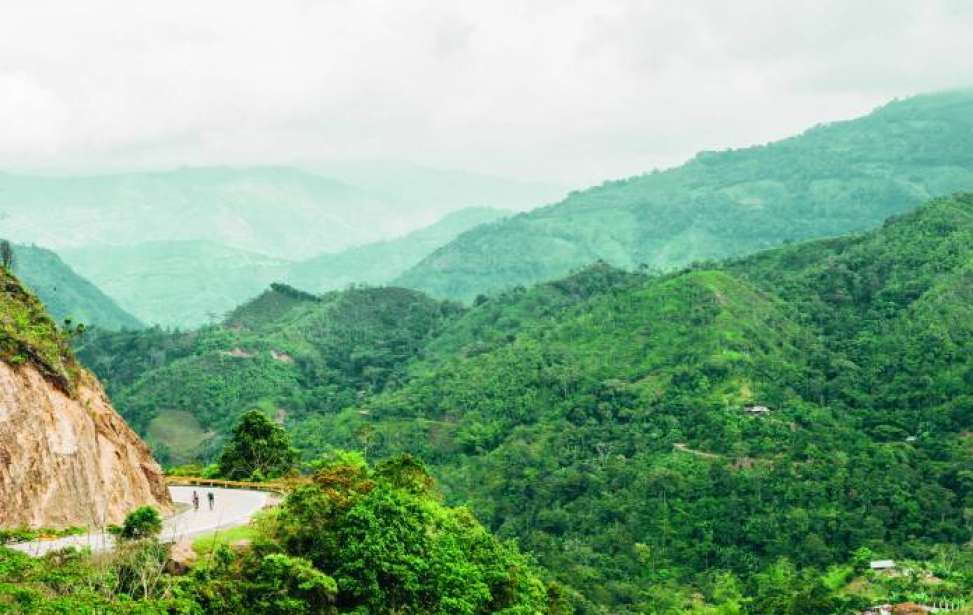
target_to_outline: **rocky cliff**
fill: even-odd
[[[0,527],[29,526],[63,527],[68,526],[98,527],[121,521],[131,509],[148,503],[168,512],[172,504],[159,467],[148,448],[115,411],[96,379],[77,364],[67,347],[67,341],[34,296],[24,290],[16,279],[0,268]]]

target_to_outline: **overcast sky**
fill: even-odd
[[[742,146],[786,136],[817,122],[859,116],[892,97],[973,84],[973,2],[968,0],[784,1],[500,1],[234,0],[5,2],[0,19],[0,170],[82,172],[202,164],[317,164],[332,160],[393,160],[578,186],[678,163],[698,150]]]

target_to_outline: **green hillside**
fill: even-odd
[[[374,459],[405,451],[425,458],[449,502],[467,504],[488,528],[534,554],[544,569],[585,596],[581,613],[845,613],[866,607],[879,581],[860,577],[850,562],[863,555],[930,562],[940,582],[934,585],[919,578],[880,590],[899,599],[964,599],[972,590],[961,549],[973,536],[966,511],[973,507],[973,482],[969,481],[973,356],[973,194],[938,200],[866,234],[789,245],[753,256],[661,275],[625,273],[601,263],[554,282],[483,298],[468,310],[401,289],[353,289],[317,297],[279,286],[237,311],[222,325],[187,334],[148,332],[109,334],[89,340],[79,356],[106,378],[120,409],[140,430],[172,439],[153,443],[174,462],[193,457],[176,438],[191,437],[205,457],[246,407],[258,407],[283,422],[308,458],[337,447],[361,449]],[[142,342],[154,334],[159,361],[128,366],[125,353],[145,353]],[[190,417],[199,424],[189,437],[184,433]]]
[[[480,354],[455,357],[426,370],[421,362],[412,368],[418,375],[405,386],[370,399],[336,417],[321,416],[293,429],[303,446],[367,445],[376,457],[404,448],[432,461],[451,498],[466,502],[500,535],[515,537],[561,579],[583,589],[589,598],[617,610],[686,612],[696,591],[712,591],[713,571],[730,571],[750,595],[760,594],[760,579],[784,559],[799,568],[820,570],[844,561],[863,545],[888,556],[928,558],[971,537],[964,515],[973,494],[960,476],[969,467],[970,384],[973,375],[969,268],[973,261],[973,196],[935,203],[866,236],[791,246],[714,269],[700,269],[644,280],[630,289],[614,288],[553,317],[548,325],[507,333],[507,342]],[[827,593],[818,577],[796,575],[790,591]],[[506,300],[514,310],[538,291],[530,290]],[[836,612],[843,597],[833,596],[815,612]],[[769,407],[766,416],[745,412],[749,405]]]
[[[282,420],[299,421],[313,413],[332,414],[355,403],[358,398],[404,380],[406,367],[429,337],[457,312],[456,306],[434,301],[412,290],[359,288],[316,297],[283,285],[275,286],[229,315],[225,323],[186,333],[168,332],[157,329],[135,333],[92,332],[78,349],[79,357],[102,378],[117,407],[129,423],[146,435],[163,461],[185,462],[211,455],[240,414],[258,405]],[[160,438],[174,417],[185,420],[187,412],[196,423],[189,428],[199,438],[190,447],[177,439]],[[197,448],[207,433],[207,447]]]
[[[510,212],[487,208],[467,208],[449,214],[434,224],[398,238],[363,245],[335,253],[328,253],[297,263],[290,267],[284,279],[290,284],[303,289],[316,292],[343,288],[352,283],[381,284],[387,283],[463,232],[482,224],[493,222]]]
[[[101,245],[63,251],[62,255],[78,271],[114,297],[118,303],[144,322],[163,326],[187,328],[221,320],[224,315],[241,303],[257,295],[272,282],[282,278],[288,265],[287,261],[228,247],[208,241],[158,241],[125,246]]]
[[[56,321],[61,322],[68,318],[75,322],[111,330],[136,329],[143,327],[140,321],[120,307],[98,287],[76,273],[53,252],[34,246],[15,246],[14,272],[36,293]]]
[[[973,188],[973,90],[916,97],[891,103],[860,119],[818,126],[792,138],[762,146],[719,152],[704,152],[680,167],[613,182],[571,194],[562,202],[464,233],[394,281],[442,297],[471,301],[477,294],[556,278],[599,259],[619,267],[669,270],[700,260],[748,254],[788,241],[837,235],[872,228],[891,215],[912,209],[935,196]]]

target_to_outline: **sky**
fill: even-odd
[[[86,173],[209,165],[289,164],[311,168],[352,161],[390,161],[577,186],[678,164],[700,150],[747,146],[795,134],[812,125],[861,115],[891,99],[928,91],[973,85],[973,3],[967,0],[577,1],[350,0],[34,1],[5,4],[0,21],[0,170],[19,172]]]

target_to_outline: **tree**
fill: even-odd
[[[269,419],[257,410],[250,410],[242,416],[222,452],[218,462],[221,475],[232,480],[259,479],[279,477],[291,470],[295,465],[298,457],[297,451],[291,448],[288,437],[283,428]]]
[[[7,240],[2,240],[0,243],[0,263],[4,268],[8,270],[12,269],[15,261],[15,257],[11,243]]]

